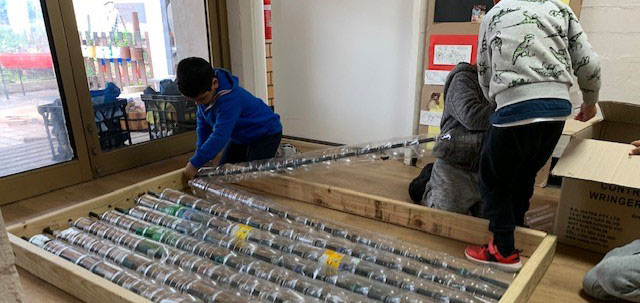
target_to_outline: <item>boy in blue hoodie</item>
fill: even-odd
[[[217,156],[224,147],[225,149],[219,164],[234,163],[266,159],[274,157],[279,146],[282,134],[282,128],[279,115],[275,114],[262,100],[256,97],[238,85],[238,78],[234,76],[227,70],[214,68],[205,60],[201,58],[191,57],[181,60],[178,65],[176,81],[182,95],[194,101],[197,105],[197,137],[196,152],[190,159],[185,169],[185,174],[190,180],[194,177],[199,169]]]

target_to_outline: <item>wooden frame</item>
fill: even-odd
[[[57,72],[66,103],[69,121],[77,158],[70,161],[5,177],[0,178],[0,192],[4,193],[0,199],[0,206],[5,204],[91,179],[192,151],[196,140],[195,132],[181,134],[103,153],[100,148],[91,102],[85,102],[90,99],[77,25],[71,0],[43,0],[47,8],[46,17],[50,27],[55,58],[58,63]],[[214,65],[230,69],[230,58],[226,4],[226,0],[204,0],[203,7],[206,13],[208,26],[207,31],[209,39],[211,61]],[[29,187],[22,186],[29,183]]]
[[[51,55],[56,63],[55,67],[58,80],[58,88],[65,102],[67,113],[67,119],[71,127],[68,131],[74,143],[76,158],[66,162],[5,177],[0,178],[0,190],[3,194],[0,198],[0,206],[27,197],[44,193],[55,189],[90,180],[92,176],[89,155],[83,129],[83,123],[81,118],[80,97],[77,93],[76,84],[72,81],[74,70],[67,64],[71,59],[71,55],[66,39],[60,5],[57,0],[43,0],[46,10],[42,9],[45,16],[45,25],[50,29],[49,38],[53,46]],[[29,183],[28,187],[22,186]]]
[[[167,187],[177,189],[185,188],[186,184],[181,169],[132,185],[102,196],[20,223],[10,226],[8,230],[10,241],[16,254],[16,264],[52,284],[87,302],[147,302],[146,300],[119,287],[108,283],[88,271],[78,267],[67,261],[57,258],[20,238],[40,233],[45,226],[57,229],[65,228],[70,221],[82,216],[86,216],[89,211],[101,212],[118,207],[127,207],[132,205],[136,197],[151,190],[157,191]],[[274,178],[246,181],[241,185],[274,194],[390,223],[465,242],[479,244],[483,243],[489,235],[486,220],[466,216],[413,205],[403,202],[346,189],[305,181],[290,177],[272,177]],[[557,237],[533,230],[521,228],[516,230],[516,245],[524,249],[522,255],[530,257],[504,295],[500,303],[525,302],[531,295],[553,259]]]

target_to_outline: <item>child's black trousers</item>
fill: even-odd
[[[494,243],[503,257],[511,255],[514,251],[514,232],[516,226],[522,226],[524,222],[524,216],[529,207],[529,201],[532,196],[537,172],[544,166],[551,155],[562,133],[565,121],[554,121],[550,122],[541,122],[518,126],[508,127],[490,127],[483,145],[479,174],[479,188],[483,198],[484,214],[490,221],[489,229],[494,235]]]
[[[231,142],[228,143],[221,158],[219,165],[230,163],[232,164],[250,161],[267,159],[272,158],[276,155],[281,141],[282,133],[280,133],[263,135],[247,145],[243,145]]]

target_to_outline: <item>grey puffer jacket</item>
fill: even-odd
[[[478,72],[475,67],[467,63],[460,63],[449,74],[444,86],[444,108],[441,123],[441,133],[436,140],[436,144],[433,151],[434,156],[462,168],[472,171],[477,171],[484,136],[490,125],[490,116],[495,111],[496,105],[485,98],[478,80]]]

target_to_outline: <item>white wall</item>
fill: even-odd
[[[355,143],[398,136],[407,136],[413,134],[416,96],[416,75],[419,61],[418,48],[420,42],[420,16],[426,0],[401,1],[379,0],[330,0],[320,1],[272,0],[274,77],[276,110],[282,117],[285,135],[342,143]]]
[[[640,104],[640,0],[583,0],[583,7],[581,13],[581,23],[588,37],[594,48],[600,56],[602,67],[602,81],[603,85],[600,94],[600,100],[611,100],[629,102]]]
[[[263,2],[255,0],[235,0],[227,2],[227,10],[229,30],[229,40],[231,56],[231,67],[233,74],[238,77],[241,86],[261,99],[266,103],[267,99],[266,64],[266,52],[265,48]]]
[[[208,60],[209,56],[209,45],[207,39],[207,23],[205,13],[205,5],[202,1],[184,0],[171,0],[171,6],[173,21],[176,50],[176,54],[172,61],[176,67],[180,60],[185,58],[194,56],[204,58]]]

